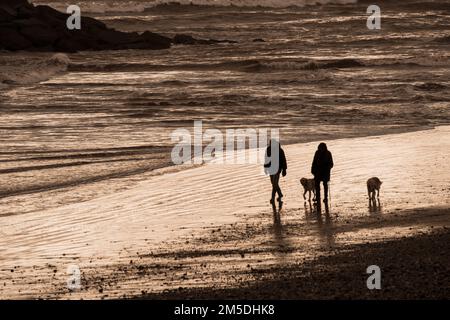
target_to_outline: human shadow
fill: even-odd
[[[280,216],[276,206],[275,203],[272,203],[273,217],[274,224],[278,223],[280,220]]]
[[[274,225],[279,224],[281,224],[280,210],[281,211],[283,207],[283,202],[280,201],[279,204],[279,209],[277,209],[277,207],[275,203],[272,203],[273,217]]]
[[[286,263],[288,258],[286,254],[292,252],[292,246],[288,236],[287,236],[289,225],[283,225],[280,214],[283,207],[283,203],[281,201],[278,210],[275,205],[272,205],[273,213],[273,225],[272,230],[274,247],[277,258],[279,264],[283,264]]]
[[[335,231],[333,227],[333,222],[330,211],[330,206],[328,201],[325,201],[323,204],[324,211],[322,215],[322,204],[319,203],[317,203],[317,208],[316,213],[318,230],[320,236],[328,246],[334,246],[335,242]]]

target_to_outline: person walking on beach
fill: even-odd
[[[314,157],[312,165],[311,172],[314,176],[315,181],[316,195],[317,203],[320,204],[320,183],[323,182],[324,188],[324,202],[328,202],[328,183],[330,180],[331,169],[332,169],[334,165],[332,156],[331,152],[327,149],[327,145],[324,143],[320,143]]]
[[[270,202],[273,206],[275,199],[275,195],[278,194],[278,202],[281,204],[283,196],[280,186],[279,187],[280,173],[283,177],[286,176],[287,163],[284,151],[281,147],[280,142],[275,139],[271,139],[269,145],[266,150],[264,168],[265,173],[269,175],[272,186],[272,194]]]

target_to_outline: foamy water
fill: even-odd
[[[81,261],[103,258],[110,263],[128,257],[133,257],[136,253],[149,251],[155,245],[180,236],[199,232],[205,227],[222,225],[262,213],[273,214],[268,201],[270,197],[270,185],[268,177],[264,176],[259,165],[210,165],[156,176],[129,190],[81,203],[55,209],[2,218],[0,244],[2,259],[0,263],[3,270],[18,266],[57,263],[60,259],[77,258]],[[332,172],[331,195],[331,213],[335,219],[379,214],[388,215],[400,209],[444,205],[450,204],[449,172],[450,126],[427,131],[363,138],[334,140],[328,143],[336,164]],[[293,209],[308,210],[302,196],[303,192],[298,180],[309,173],[310,165],[317,143],[308,143],[285,146],[288,163],[288,176],[282,179],[281,186],[285,195],[285,210]],[[369,207],[366,191],[365,181],[372,176],[379,176],[383,182],[380,205],[375,211]]]
[[[299,7],[303,7],[308,5],[327,4],[345,4],[356,3],[358,0],[174,0],[133,0],[103,1],[81,0],[77,4],[85,11],[89,13],[106,13],[143,12],[151,8],[163,5],[174,5],[172,4],[183,5],[210,6],[217,7],[229,6],[246,7],[259,7],[284,8],[292,6]],[[63,12],[71,3],[70,1],[58,0],[32,0],[34,4],[49,3]]]

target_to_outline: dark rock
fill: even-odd
[[[139,35],[136,33],[128,33],[117,31],[113,29],[105,29],[103,30],[99,30],[96,35],[99,41],[103,44],[115,46],[118,46],[129,43],[134,43],[139,41]]]
[[[28,1],[29,0],[1,0],[0,3],[0,8],[1,8],[10,12],[16,12],[17,8],[24,7],[29,7],[31,6]]]
[[[27,4],[28,5],[24,5],[17,7],[16,11],[17,13],[17,17],[19,18],[23,18],[27,19],[32,17],[34,13],[34,6]]]
[[[33,46],[32,42],[23,36],[16,30],[12,28],[0,28],[0,48],[13,51],[22,50],[30,48]]]
[[[173,43],[176,44],[192,45],[197,44],[198,40],[197,40],[191,36],[182,34],[177,34],[173,39]]]
[[[63,29],[63,28],[67,30],[66,23],[66,21],[69,16],[69,15],[58,11],[48,6],[42,5],[38,5],[35,9],[35,17],[41,21],[45,21],[46,24],[52,27],[59,29]]]
[[[82,29],[86,29],[89,31],[98,30],[98,29],[102,30],[107,29],[107,26],[102,22],[93,18],[89,17],[82,17],[81,20]],[[63,20],[66,21],[66,20],[67,19]]]
[[[45,26],[38,25],[34,26],[28,26],[20,28],[20,34],[32,42],[35,47],[43,47],[53,45],[60,36],[58,32],[52,29]]]
[[[81,17],[81,30],[68,30],[66,25],[67,19],[70,15],[54,9],[46,5],[32,5],[26,0],[0,0],[0,49],[15,50],[50,51],[73,52],[84,50],[111,50],[134,49],[167,49],[173,44],[197,45],[199,44],[236,43],[230,40],[196,39],[188,35],[176,35],[173,39],[147,31],[141,34],[134,32],[123,32],[109,28],[102,22],[90,17]]]
[[[189,35],[179,34],[177,34],[172,40],[173,44],[192,45],[207,45],[223,43],[237,43],[237,41],[227,40],[223,40],[207,39],[209,40],[203,39],[197,39]]]
[[[172,43],[172,39],[169,38],[158,34],[147,31],[142,34],[141,35],[142,40],[147,43],[151,43],[155,45],[155,47],[159,46],[161,49],[170,47],[171,43]]]
[[[209,41],[214,41],[216,43],[224,43],[233,44],[237,44],[238,42],[239,41],[229,40],[214,40],[210,39]]]
[[[85,46],[83,42],[81,41],[76,41],[72,38],[59,38],[55,43],[53,48],[57,51],[63,52],[74,53],[81,50],[85,50],[89,48],[89,46]]]
[[[0,8],[0,22],[7,22],[14,21],[12,20],[16,17],[11,13],[2,8]]]
[[[170,48],[172,39],[149,32],[141,34],[134,32],[129,33],[110,29],[102,22],[90,17],[81,17],[81,30],[68,30],[66,24],[69,15],[44,5],[33,6],[25,0],[0,0],[0,49],[19,50],[25,49],[29,50],[75,52],[82,50],[104,50],[127,49],[161,49]]]
[[[10,23],[15,26],[16,29],[20,29],[22,27],[29,27],[40,26],[47,27],[47,24],[41,20],[40,20],[36,18],[31,18],[29,19],[15,19],[11,22]]]
[[[253,42],[262,42],[260,43],[266,42],[264,39],[258,38],[256,39],[254,39]]]

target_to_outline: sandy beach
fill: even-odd
[[[66,14],[70,0],[0,0],[0,299],[268,299],[449,299],[450,160],[450,5],[444,1],[382,0],[375,6],[365,0],[78,0],[80,16]],[[256,132],[259,145],[238,151],[237,158],[264,156],[266,136],[261,131],[278,131],[287,160],[287,175],[280,180],[284,203],[281,210],[270,206],[271,185],[260,162],[220,163],[221,150],[215,150],[215,160],[179,166],[172,155],[181,131],[189,137],[184,143],[196,151],[207,145],[211,128],[229,146],[236,141],[227,137],[231,130],[241,137]],[[328,206],[318,207],[304,199],[300,178],[311,178],[311,163],[319,143],[325,141],[334,158]],[[381,269],[381,290],[368,290],[366,268],[373,264]],[[373,176],[382,180],[380,200],[368,201],[366,181]],[[323,165],[323,176],[328,176],[329,165]],[[199,159],[197,151],[185,159]],[[70,19],[79,20],[79,24],[68,24]]]
[[[295,271],[295,277],[311,273],[326,285],[325,275],[343,271],[346,278],[358,276],[354,273],[358,267],[372,259],[380,262],[379,251],[386,255],[384,259],[408,257],[429,268],[444,264],[448,256],[448,240],[450,190],[445,172],[449,172],[448,152],[450,144],[450,126],[430,130],[371,137],[332,140],[328,142],[336,163],[331,186],[332,196],[329,208],[318,215],[311,203],[303,201],[298,179],[308,175],[310,162],[317,143],[296,144],[285,146],[288,162],[288,176],[281,182],[286,199],[278,222],[274,223],[274,213],[269,204],[270,186],[259,165],[206,165],[195,168],[178,170],[174,167],[164,174],[154,175],[134,188],[88,201],[52,209],[7,217],[0,241],[3,258],[0,262],[2,285],[1,298],[91,298],[144,297],[149,298],[192,297],[246,297],[248,291],[237,288],[257,286],[267,277],[283,286],[277,276],[288,277]],[[369,207],[364,180],[376,175],[384,181],[379,205]],[[67,267],[77,265],[82,273],[82,290],[72,292],[67,287]],[[404,297],[419,298],[425,292],[418,289],[397,287],[388,297]],[[289,291],[282,298],[314,298],[314,289],[303,291]],[[430,245],[441,251],[438,261],[428,259]],[[256,298],[272,297],[269,291],[261,289],[249,296]],[[414,252],[404,251],[410,241],[420,243]],[[365,259],[347,269],[358,255],[364,255]],[[404,276],[413,281],[416,267]],[[433,296],[448,297],[448,291],[441,290]],[[345,293],[346,297],[358,297],[357,291]],[[330,261],[327,267],[315,269],[313,265],[326,265],[325,261]],[[359,277],[366,271],[359,269]],[[319,285],[316,294],[322,292]]]

